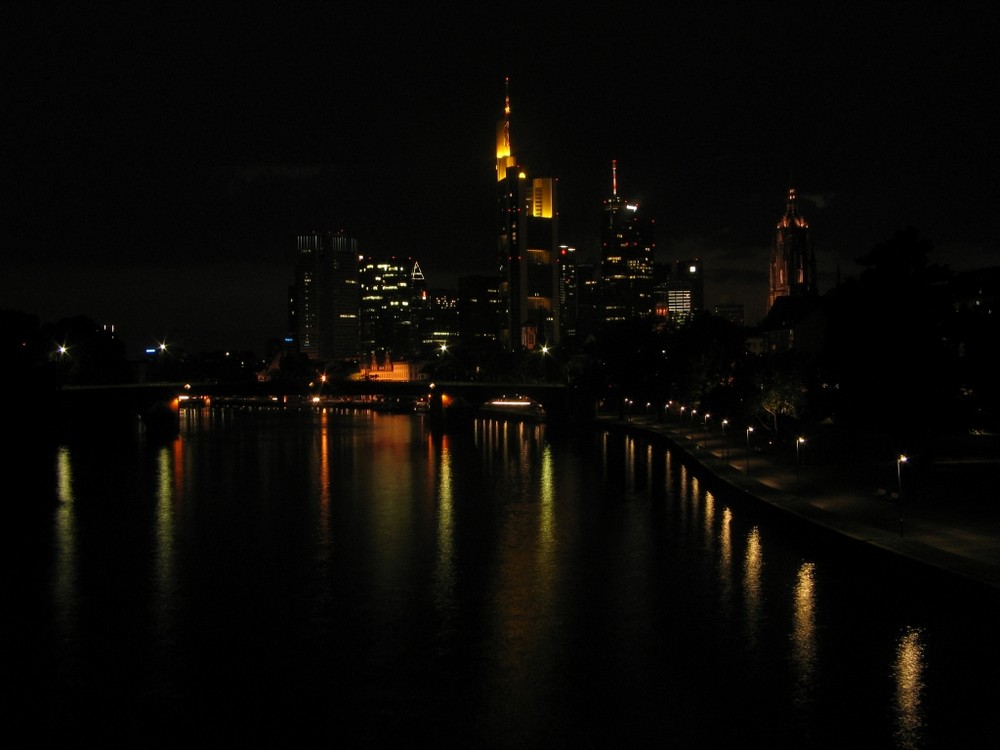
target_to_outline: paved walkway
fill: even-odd
[[[644,416],[623,419],[600,417],[603,424],[647,431],[664,439],[725,482],[777,508],[860,541],[991,587],[1000,592],[1000,453],[1000,440],[995,436],[974,437],[958,446],[942,446],[933,462],[920,465],[907,461],[897,466],[897,455],[876,439],[821,428],[797,448],[795,439],[787,445],[770,446],[761,433],[752,433],[748,442],[745,427],[724,436],[720,427],[657,422]]]

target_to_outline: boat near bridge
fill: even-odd
[[[542,404],[535,400],[523,395],[504,396],[488,401],[479,406],[478,411],[481,415],[495,416],[532,421],[545,421],[547,416],[546,412]]]

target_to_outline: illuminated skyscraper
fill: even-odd
[[[639,215],[638,205],[627,203],[617,192],[617,163],[612,161],[612,196],[604,201],[604,213],[601,231],[602,252],[601,265],[601,295],[602,317],[605,322],[618,322],[641,319],[651,319],[654,312],[654,245],[651,221]]]
[[[498,228],[498,259],[501,306],[499,340],[505,350],[533,349],[539,342],[559,343],[560,327],[557,227],[556,179],[548,177],[531,177],[517,161],[511,150],[510,125],[510,99],[508,90],[505,96],[504,116],[497,128]]]
[[[704,286],[702,265],[699,259],[677,260],[674,265],[674,273],[666,286],[667,290],[667,302],[668,318],[679,321],[687,319],[704,310]]]
[[[415,279],[424,280],[419,265],[413,258],[395,258],[383,259],[365,258],[359,261],[359,277],[361,289],[360,327],[361,333],[360,347],[365,357],[390,355],[394,358],[409,357],[413,351],[416,343],[415,326],[419,323],[417,308],[423,301],[420,296],[422,290],[416,288]]]
[[[781,297],[814,296],[818,293],[816,282],[816,263],[809,226],[806,220],[798,213],[796,191],[792,187],[789,191],[785,214],[777,223],[770,265],[770,287],[768,308],[772,307],[777,299]]]
[[[360,332],[359,317],[360,299],[358,277],[358,254],[356,241],[340,232],[314,233],[297,237],[296,293],[298,336],[299,351],[311,359],[323,361],[349,360],[358,356]]]
[[[577,341],[578,297],[578,283],[576,261],[576,248],[565,245],[561,245],[559,251],[559,300],[560,320],[562,328],[560,336],[563,343],[572,344]]]

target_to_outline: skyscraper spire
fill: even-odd
[[[612,195],[617,197],[617,181],[616,166],[617,162],[614,158],[612,161]]]
[[[505,77],[505,97],[503,119],[498,123],[496,152],[497,160],[497,178],[500,182],[505,178],[507,169],[516,167],[516,159],[512,156],[510,132],[510,114],[509,77]]]
[[[504,143],[508,156],[510,153],[510,116],[511,112],[509,90],[509,77],[505,77],[505,96],[504,119]]]

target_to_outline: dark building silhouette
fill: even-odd
[[[599,280],[597,268],[593,263],[576,264],[577,299],[576,310],[577,314],[575,326],[577,343],[582,345],[588,338],[596,333],[599,325]]]
[[[510,126],[510,99],[508,91],[505,97],[504,117],[499,123],[497,133],[498,224],[498,257],[501,303],[499,336],[501,345],[508,351],[534,348],[539,342],[558,343],[560,334],[559,309],[558,245],[556,179],[549,177],[533,177],[519,164],[511,149]]]
[[[356,358],[359,352],[360,331],[359,318],[360,302],[357,242],[342,232],[314,233],[297,237],[298,254],[296,272],[295,301],[297,312],[294,317],[298,325],[297,336],[299,351],[310,359],[322,361],[349,360]]]
[[[496,276],[480,275],[471,275],[458,278],[458,311],[459,339],[462,344],[475,348],[488,348],[496,344],[498,338],[500,301],[499,285]]]
[[[576,257],[576,248],[565,245],[559,247],[559,318],[561,326],[560,340],[564,346],[575,347],[577,342],[578,300],[579,296]]]
[[[783,297],[814,296],[818,293],[816,282],[816,263],[809,224],[798,212],[796,190],[790,187],[785,213],[777,223],[772,251],[770,266],[770,287],[768,308],[772,307],[777,299]]]
[[[654,257],[653,222],[639,215],[639,205],[626,202],[617,192],[617,161],[612,161],[612,194],[604,201],[601,231],[601,304],[603,322],[610,323],[651,318],[654,312]]]
[[[745,314],[744,305],[740,304],[721,304],[713,306],[713,314],[729,321],[735,325],[741,327],[745,326]]]

